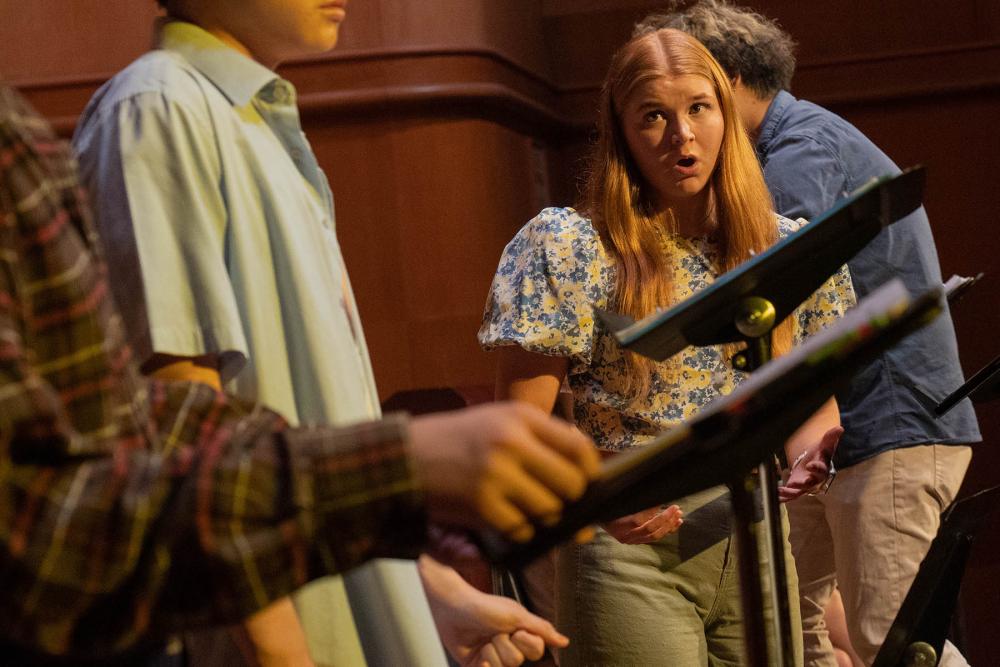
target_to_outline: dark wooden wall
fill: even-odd
[[[330,54],[285,65],[282,72],[299,86],[305,127],[336,192],[339,233],[355,286],[382,395],[420,387],[485,385],[492,382],[492,361],[474,342],[484,298],[502,246],[542,205],[572,203],[580,155],[585,151],[596,91],[611,51],[626,39],[634,21],[663,3],[641,0],[352,0],[340,47]],[[830,107],[856,124],[902,165],[922,163],[929,167],[928,207],[945,275],[987,272],[983,281],[954,311],[965,370],[969,374],[1000,353],[1000,193],[1000,0],[960,0],[944,5],[926,0],[800,2],[796,0],[748,0],[759,11],[778,18],[801,44],[794,93]],[[154,0],[0,0],[0,74],[20,87],[65,135],[71,132],[80,109],[98,84],[149,45]],[[991,664],[992,616],[1000,599],[999,519],[994,518],[975,550],[966,581],[962,610],[972,663]],[[985,443],[979,447],[966,486],[967,491],[1000,482],[1000,411],[996,403],[979,408]]]

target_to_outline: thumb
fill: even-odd
[[[546,645],[545,641],[537,635],[525,630],[518,630],[510,635],[510,641],[528,660],[533,661],[539,660],[544,656]]]
[[[557,631],[555,627],[548,621],[530,612],[526,609],[519,606],[515,615],[514,622],[518,629],[526,631],[536,635],[542,638],[547,645],[564,646],[569,643],[569,639]]]
[[[840,439],[844,431],[843,427],[837,426],[826,431],[822,437],[819,444],[819,448],[828,458],[832,458],[835,452]]]

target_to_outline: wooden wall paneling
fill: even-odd
[[[479,350],[476,336],[486,295],[503,246],[534,212],[531,138],[485,120],[410,118],[353,122],[309,130],[317,154],[331,178],[336,195],[338,235],[350,270],[382,398],[401,390],[426,387],[492,384],[493,361]]]
[[[134,58],[149,48],[152,40],[153,24],[157,11],[155,0],[0,0],[0,74],[6,81],[23,82],[72,79],[83,77],[104,76],[123,67]]]
[[[489,53],[428,51],[407,53],[373,53],[331,61],[301,62],[281,68],[282,73],[295,83],[300,93],[299,103],[304,116],[317,115],[325,118],[381,115],[414,112],[417,107],[434,118],[447,113],[454,116],[483,116],[492,114],[497,122],[542,127],[555,134],[568,123],[559,114],[556,91],[540,79],[531,76]]]
[[[554,90],[546,83],[538,5],[520,0],[516,3],[462,2],[414,3],[373,2],[349,19],[362,28],[352,35],[345,23],[343,50],[323,57],[291,63],[282,71],[297,84],[306,123],[328,126],[318,135],[312,130],[313,143],[338,192],[338,233],[352,274],[382,397],[409,388],[493,383],[493,361],[479,350],[476,338],[486,294],[502,248],[538,204],[539,197],[532,194],[538,170],[533,138],[543,128],[557,134],[561,131]],[[378,168],[363,170],[366,183],[356,183],[350,166],[341,174],[337,165],[352,165],[359,160],[370,160]]]
[[[421,140],[399,145],[399,164],[407,167],[409,190],[398,193],[410,213],[401,232],[408,250],[402,266],[412,278],[406,289],[410,316],[410,347],[414,372],[411,386],[493,384],[493,364],[479,349],[476,337],[487,292],[503,247],[531,214],[530,139],[484,121],[472,119],[458,122],[438,123],[418,130]]]
[[[823,62],[805,63],[799,67],[793,85],[793,91],[796,95],[827,106],[877,104],[911,98],[938,98],[938,103],[949,103],[942,98],[1000,89],[1000,38],[992,42],[963,43],[945,47],[835,59]]]
[[[409,0],[357,0],[348,5],[348,18],[342,28],[342,39],[336,50],[312,60],[334,60],[377,51],[388,53],[424,52],[438,50],[454,52],[471,51],[490,52],[529,72],[546,73],[548,67],[540,22],[541,10],[536,0],[443,0],[416,2]]]
[[[305,129],[319,161],[328,175],[335,198],[337,235],[345,257],[375,368],[379,389],[396,376],[408,377],[411,371],[408,350],[397,344],[401,339],[400,330],[406,319],[406,305],[403,299],[403,283],[405,276],[399,269],[401,264],[398,222],[395,218],[396,210],[387,210],[387,194],[396,188],[396,172],[393,167],[391,135],[379,127],[360,122],[348,122],[332,125],[313,122],[306,125]]]
[[[601,8],[588,12],[568,12],[547,14],[544,20],[546,43],[551,64],[552,80],[561,92],[592,91],[598,87],[604,75],[611,54],[628,39],[634,24],[638,19],[662,5],[650,0],[645,0],[622,7],[620,3],[605,3]]]
[[[957,44],[994,41],[1000,36],[996,15],[1000,5],[999,0],[963,0],[945,5],[933,0],[880,0],[877,4],[860,0],[842,0],[804,3],[793,0],[756,0],[741,3],[755,8],[768,17],[777,18],[781,26],[793,36],[798,44],[798,55],[801,62],[822,61],[847,55],[857,56],[949,47]]]

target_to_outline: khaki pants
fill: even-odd
[[[624,545],[600,528],[591,544],[565,546],[559,550],[557,573],[557,617],[559,629],[571,638],[570,646],[559,653],[562,667],[584,665],[709,667],[734,667],[746,664],[738,565],[730,528],[730,505],[727,494],[720,497],[720,489],[713,489],[677,502],[685,511],[685,522],[680,531],[650,545]],[[801,640],[795,572],[787,542],[786,546],[795,664],[801,664]],[[787,536],[787,520],[782,512],[783,527]]]
[[[823,610],[836,584],[842,593],[850,641],[858,654],[869,666],[875,658],[939,526],[941,513],[950,505],[958,491],[971,457],[971,449],[966,446],[923,445],[888,451],[841,471],[826,495],[808,496],[787,504],[791,529],[790,539],[798,573],[806,665],[837,666],[823,619]],[[940,665],[965,665],[965,660],[948,644]]]

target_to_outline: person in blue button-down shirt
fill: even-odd
[[[789,505],[792,544],[799,576],[807,664],[836,665],[823,619],[824,608],[836,585],[842,593],[851,643],[866,665],[872,662],[938,528],[940,513],[951,503],[959,489],[971,457],[970,443],[981,440],[975,413],[967,399],[941,419],[933,415],[933,407],[963,382],[953,325],[948,312],[877,359],[855,377],[848,393],[839,397],[844,432],[834,461],[841,472],[827,495],[807,497]],[[811,219],[874,177],[900,172],[895,164],[854,126],[828,110],[787,93],[795,67],[792,39],[773,22],[753,12],[719,0],[703,0],[679,12],[651,15],[637,25],[636,34],[668,27],[683,30],[702,40],[734,81],[739,111],[754,143],[777,211],[786,217]],[[942,282],[928,217],[922,207],[884,231],[847,264],[859,299],[892,277],[899,277],[915,295]],[[941,662],[945,665],[966,663],[950,643]]]

